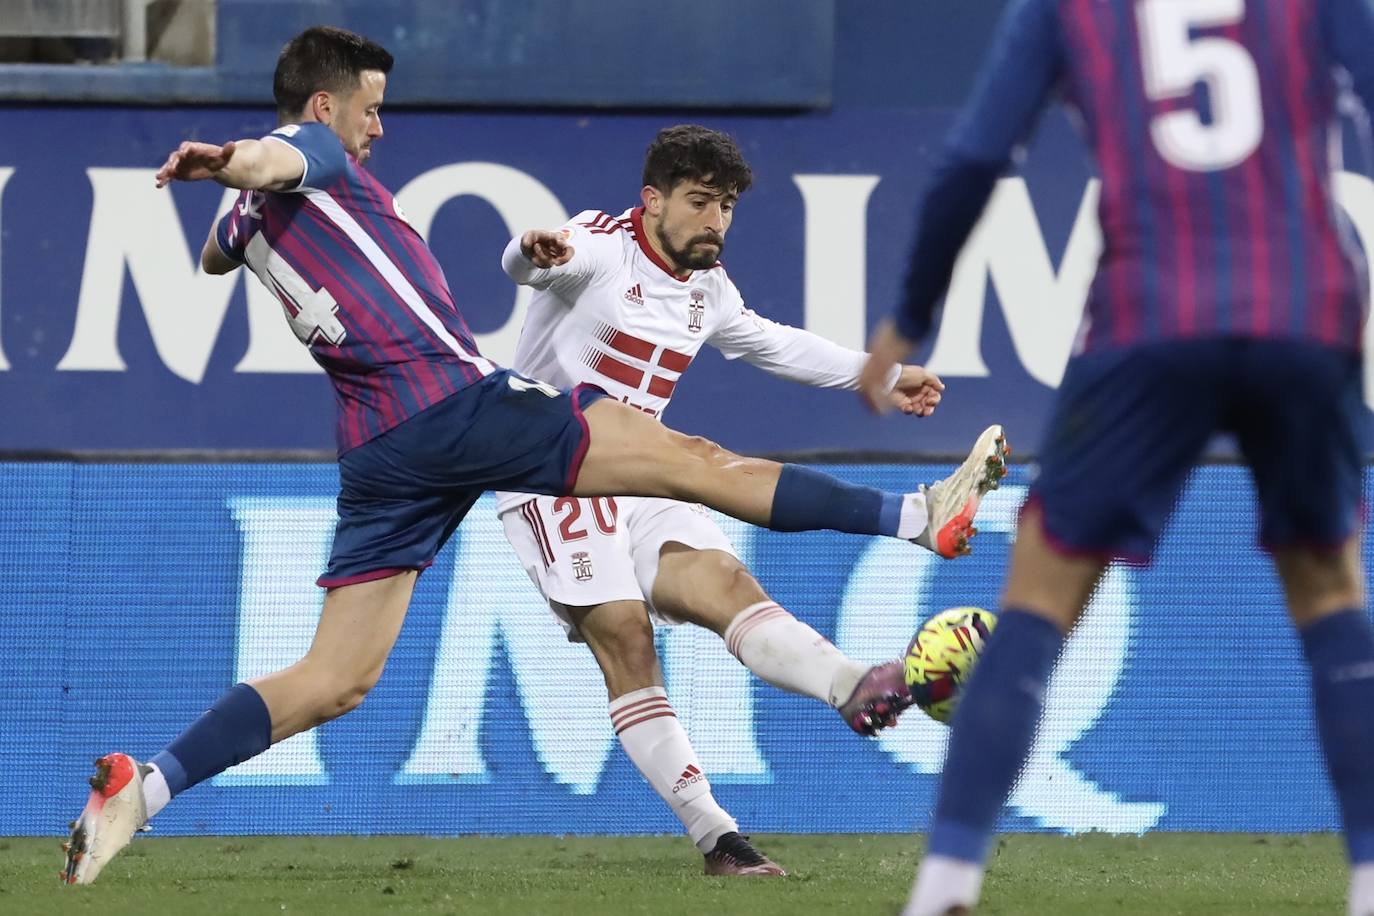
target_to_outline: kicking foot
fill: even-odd
[[[149,769],[126,754],[112,753],[95,760],[96,772],[90,780],[92,789],[85,807],[77,819],[71,823],[71,837],[64,847],[67,863],[61,877],[66,884],[91,884],[115,855],[129,843],[134,833],[145,826],[147,819],[142,782]]]
[[[873,667],[861,678],[850,697],[838,707],[839,713],[856,733],[866,736],[875,736],[880,729],[895,725],[901,712],[913,705],[915,701],[905,681],[903,662],[891,661]]]
[[[761,853],[741,834],[732,831],[721,836],[713,850],[705,855],[705,874],[717,876],[786,876],[786,871]]]
[[[988,492],[997,488],[1007,472],[1006,461],[1011,451],[1001,425],[992,425],[979,436],[965,461],[947,478],[921,488],[925,496],[928,520],[927,529],[912,540],[947,559],[970,553],[969,541],[976,533],[973,521],[982,497]]]

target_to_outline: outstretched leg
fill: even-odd
[[[967,542],[974,532],[972,520],[982,496],[1001,482],[1009,449],[1000,427],[990,427],[977,441],[967,460],[950,478],[912,493],[898,494],[846,483],[805,467],[736,455],[705,439],[679,434],[639,411],[605,398],[584,410],[591,440],[572,492],[578,496],[621,495],[656,496],[701,503],[745,522],[782,531],[830,529],[852,533],[889,536],[912,540],[949,558],[967,551]]]
[[[722,550],[700,550],[670,541],[661,550],[651,598],[656,609],[674,618],[694,623],[720,634],[730,652],[754,674],[771,685],[818,700],[838,710],[848,725],[860,734],[873,735],[879,729],[896,723],[898,714],[913,702],[904,682],[900,661],[871,666],[851,660],[817,631],[774,602],[737,558]]]

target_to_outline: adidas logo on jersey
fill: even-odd
[[[644,302],[640,284],[636,284],[625,292],[624,297],[626,300],[636,305],[643,306]]]
[[[685,789],[691,785],[705,779],[704,774],[693,764],[689,764],[682,774],[672,790],[674,794]]]

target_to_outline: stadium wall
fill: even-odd
[[[79,806],[91,757],[116,747],[144,756],[157,749],[231,683],[292,662],[307,645],[322,595],[310,584],[324,563],[332,526],[336,473],[332,464],[131,464],[0,463],[0,644],[0,834],[55,834]],[[294,739],[190,792],[156,819],[158,833],[675,833],[679,827],[614,744],[601,679],[586,648],[567,643],[507,547],[487,497],[420,581],[413,608],[381,683],[356,713]],[[1195,473],[1154,568],[1114,568],[1068,647],[1049,692],[1045,723],[1003,826],[1014,831],[1311,831],[1335,829],[1337,819],[1310,719],[1306,676],[1263,554],[1239,532],[1254,530],[1254,507],[1245,470],[1220,464]],[[926,828],[947,731],[914,711],[876,741],[857,738],[829,709],[756,682],[707,632],[685,626],[660,633],[669,692],[721,799],[747,829],[766,831],[906,831]],[[943,606],[995,605],[1013,521],[1028,480],[1021,465],[984,505],[976,553],[951,564],[904,544],[828,533],[779,535],[727,521],[724,528],[774,597],[857,658],[877,660],[898,654],[923,619]],[[893,489],[948,473],[949,466],[844,465],[828,468],[847,479]]]
[[[629,0],[408,0],[380,3],[370,0],[214,0],[214,59],[212,65],[188,67],[155,62],[73,66],[0,64],[0,99],[52,102],[269,104],[272,67],[280,47],[299,30],[321,23],[348,27],[383,42],[398,58],[388,92],[389,105],[617,108],[685,106],[722,110],[948,106],[960,102],[1005,0],[962,0],[956,5],[887,0],[842,3],[828,0],[701,0],[680,9]]]

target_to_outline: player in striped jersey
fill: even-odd
[[[263,139],[181,144],[157,173],[157,182],[213,180],[243,192],[205,242],[201,266],[219,274],[247,265],[279,300],[292,329],[330,376],[338,408],[339,516],[327,569],[318,581],[327,591],[313,643],[303,659],[283,670],[234,686],[146,765],[121,752],[100,758],[86,807],[73,825],[64,879],[87,884],[172,797],[282,740],[352,710],[374,686],[400,630],[416,580],[484,490],[495,489],[591,496],[627,493],[698,501],[749,522],[784,531],[826,528],[909,539],[955,551],[968,538],[978,502],[1002,471],[1002,453],[989,447],[947,481],[921,492],[903,495],[854,486],[805,468],[736,456],[707,441],[684,436],[589,386],[566,391],[498,367],[479,354],[429,247],[406,221],[390,193],[362,168],[382,130],[379,112],[393,57],[376,43],[341,29],[312,28],[290,41],[279,57],[273,85],[281,126]]]
[[[1352,869],[1349,913],[1374,915],[1374,632],[1368,618],[1360,548],[1361,477],[1367,451],[1360,348],[1366,283],[1347,223],[1332,196],[1332,141],[1341,69],[1367,105],[1374,101],[1374,7],[1369,0],[1013,0],[972,98],[952,133],[924,203],[903,306],[876,336],[865,378],[868,398],[879,406],[885,368],[925,334],[955,259],[1015,144],[1024,137],[1053,89],[1060,88],[1077,110],[1101,174],[1100,219],[1104,244],[1078,348],[1068,364],[1039,457],[1042,466],[1020,524],[998,625],[957,713],[927,850],[907,912],[911,916],[967,912],[977,901],[986,851],[999,812],[1030,749],[1049,678],[1067,633],[1081,613],[1109,559],[1148,559],[1192,466],[1216,432],[1234,433],[1257,487],[1260,543],[1272,553],[1311,673],[1318,732],[1340,808]]]
[[[655,650],[654,624],[694,623],[718,633],[731,653],[764,681],[829,704],[860,734],[873,735],[912,703],[899,660],[871,667],[849,659],[825,638],[772,601],[739,560],[727,537],[699,506],[662,498],[579,499],[502,492],[497,499],[507,536],[531,578],[570,636],[587,643],[606,677],[613,726],[625,752],[682,822],[714,874],[779,874],[783,871],[739,837],[737,822],[714,800],[706,775],[667,698]],[[752,172],[731,137],[698,125],[681,125],[660,131],[646,153],[640,205],[616,215],[585,210],[558,230],[532,230],[510,241],[502,262],[511,279],[535,289],[515,357],[515,368],[565,388],[590,383],[651,416],[662,417],[681,377],[703,345],[713,345],[729,359],[741,358],[777,376],[821,387],[855,389],[866,356],[799,329],[777,324],[749,310],[719,260],[738,198],[752,184]],[[941,382],[918,365],[891,368],[884,393],[909,414],[928,416],[940,400]],[[998,434],[994,426],[973,449],[984,457]]]

